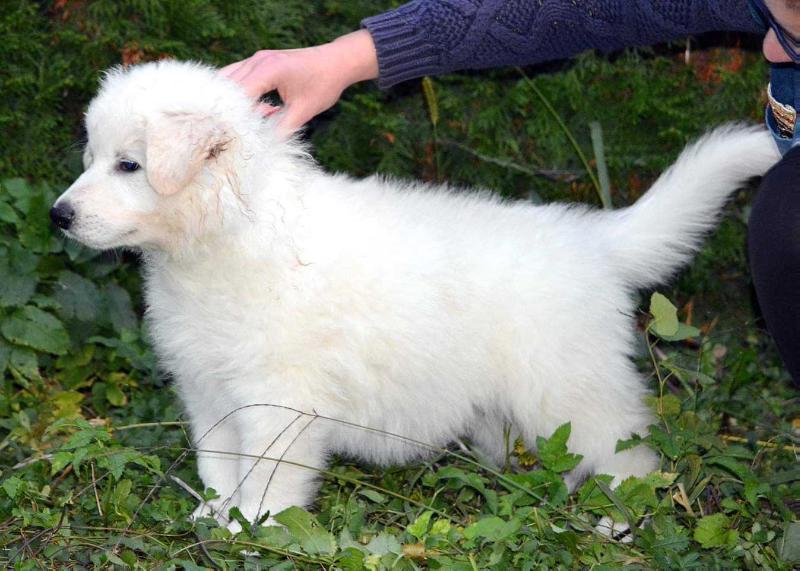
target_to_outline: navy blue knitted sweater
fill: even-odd
[[[710,31],[762,32],[752,17],[745,0],[415,0],[394,10],[363,20],[362,25],[371,33],[377,49],[379,68],[379,85],[384,88],[408,79],[460,70],[530,64],[569,57],[588,49],[595,49],[606,52],[630,46],[647,45]]]

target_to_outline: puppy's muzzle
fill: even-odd
[[[68,230],[72,224],[75,217],[75,211],[69,203],[65,202],[63,203],[54,205],[50,211],[50,218],[58,227],[64,230]]]

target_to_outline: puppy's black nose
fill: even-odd
[[[66,230],[71,226],[75,216],[75,211],[69,203],[65,202],[64,203],[58,204],[51,208],[50,215],[51,220],[60,228]]]

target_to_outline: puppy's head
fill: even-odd
[[[233,213],[238,204],[236,177],[243,149],[256,134],[261,122],[251,100],[232,82],[219,76],[210,68],[191,63],[164,61],[123,69],[114,69],[105,76],[99,93],[91,103],[86,115],[87,144],[84,154],[84,173],[58,198],[51,211],[52,220],[69,236],[98,250],[122,246],[167,249],[220,228],[227,213]]]

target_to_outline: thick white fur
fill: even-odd
[[[504,202],[490,195],[372,177],[361,181],[319,171],[296,142],[281,139],[272,123],[261,119],[240,88],[199,64],[163,62],[110,72],[87,114],[87,170],[59,200],[73,205],[77,215],[68,235],[97,248],[128,246],[144,251],[148,319],[163,367],[172,374],[191,423],[202,480],[222,497],[203,510],[236,504],[249,519],[313,501],[316,475],[310,467],[324,467],[329,453],[340,452],[378,463],[407,462],[425,453],[425,448],[312,415],[317,414],[443,446],[464,436],[500,461],[505,425],[531,444],[568,420],[572,425],[569,449],[584,456],[571,481],[590,473],[608,473],[618,480],[656,469],[657,457],[644,446],[614,454],[616,441],[644,431],[652,419],[642,400],[646,390],[633,364],[635,288],[661,283],[687,261],[714,222],[726,198],[747,178],[764,173],[779,157],[768,135],[760,129],[727,126],[690,147],[635,206],[610,212],[557,204],[545,206]],[[120,173],[115,166],[122,156],[144,166],[135,173]]]

